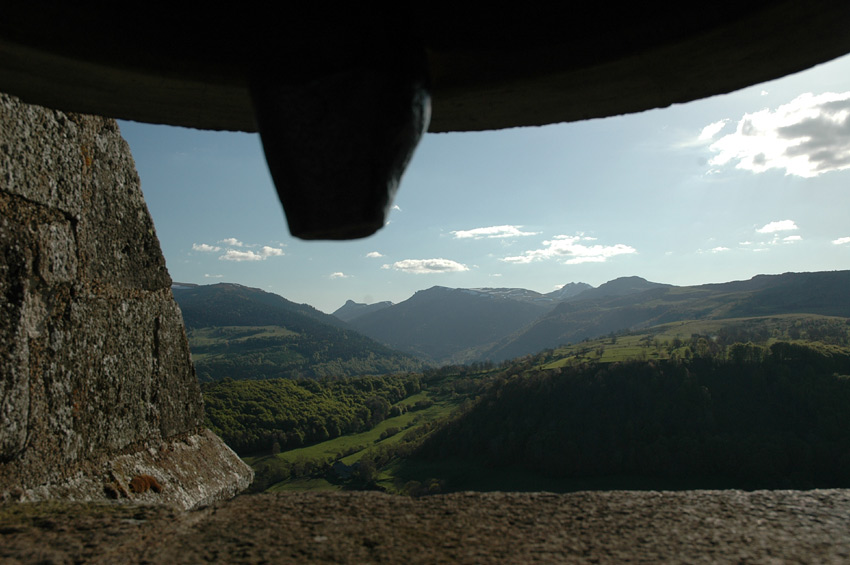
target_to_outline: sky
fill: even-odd
[[[689,285],[747,279],[759,274],[850,269],[850,55],[800,73],[728,94],[658,110],[582,122],[484,132],[425,134],[405,174],[386,225],[375,236],[353,241],[301,241],[290,235],[256,134],[205,131],[120,121],[121,132],[130,145],[172,280],[203,285],[228,282],[259,288],[331,313],[350,299],[356,302],[404,301],[417,291],[437,285],[455,288],[510,287],[549,292],[571,281],[597,285],[622,276],[639,276],[662,284]]]

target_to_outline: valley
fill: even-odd
[[[373,490],[416,496],[468,490],[551,491],[610,489],[799,488],[850,486],[850,377],[850,296],[847,272],[788,274],[715,285],[676,288],[631,277],[556,299],[520,289],[427,289],[401,304],[365,309],[348,302],[348,322],[255,289],[225,284],[174,290],[184,316],[206,407],[207,422],[257,473],[252,491]],[[359,328],[387,325],[386,342],[358,334]],[[504,360],[494,351],[528,351]]]
[[[816,273],[787,273],[782,275],[760,276],[744,281],[681,287],[650,282],[638,277],[623,277],[593,288],[573,287],[578,293],[542,295],[521,289],[451,289],[436,287],[418,292],[407,301],[349,319],[352,328],[395,349],[417,356],[435,365],[491,360],[497,362],[624,330],[635,330],[677,321],[722,319],[800,313],[849,317],[850,310],[850,270]]]

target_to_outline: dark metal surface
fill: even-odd
[[[310,119],[272,109],[274,96],[258,95],[257,84],[300,85],[315,93],[316,81],[332,87],[318,98],[333,100],[335,116],[358,114],[346,132],[317,129],[310,145],[320,152],[330,136],[351,148],[360,146],[369,127],[369,101],[380,104],[396,86],[354,102],[332,88],[352,88],[331,78],[368,73],[376,57],[401,53],[412,69],[424,59],[432,106],[429,132],[470,131],[583,120],[657,108],[727,92],[796,72],[850,52],[850,4],[844,0],[781,1],[720,0],[698,7],[690,3],[662,1],[625,4],[591,3],[544,8],[520,6],[479,10],[465,5],[446,8],[429,4],[386,9],[366,6],[291,8],[271,13],[265,5],[240,5],[239,10],[171,8],[166,12],[86,5],[66,2],[4,4],[0,21],[0,89],[32,103],[59,109],[140,121],[209,129],[262,131],[269,164],[281,195],[317,190],[324,205],[337,208],[325,221],[327,228],[292,229],[299,237],[350,238],[370,231],[362,226],[383,224],[375,212],[391,200],[399,172],[396,164],[378,166],[385,171],[378,180],[374,168],[350,169],[348,190],[340,186],[340,174],[327,176],[324,185],[287,183],[293,159],[317,167],[360,159],[403,164],[409,151],[378,142],[366,152],[306,157],[303,152],[289,154],[293,141],[271,142],[291,135],[284,130],[307,127]],[[384,75],[389,86],[413,72],[398,63]],[[396,136],[414,144],[410,119],[396,121]],[[320,210],[294,212],[283,200],[293,226]],[[261,115],[259,128],[251,97],[251,84]],[[375,128],[389,128],[390,119]],[[351,135],[344,143],[336,136]]]
[[[392,11],[363,8],[286,10],[282,16],[258,5],[232,10],[171,9],[164,11],[93,7],[65,2],[4,4],[0,24],[0,89],[34,104],[119,118],[208,129],[257,131],[249,92],[250,73],[298,78],[308,69],[355,63],[351,44],[418,44],[428,55],[433,111],[430,131],[480,130],[577,120],[644,110],[722,93],[795,72],[850,52],[850,4],[842,0],[822,0],[773,2],[720,0],[700,7],[680,2],[641,2],[624,6],[605,3],[570,4],[568,8],[492,8],[482,11],[467,7],[423,6]]]

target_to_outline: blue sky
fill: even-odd
[[[358,302],[403,301],[419,290],[436,285],[464,288],[519,287],[546,293],[568,282],[585,282],[595,286],[617,277],[637,275],[656,282],[685,285],[743,279],[764,273],[850,269],[850,55],[804,72],[729,94],[659,110],[577,123],[473,133],[426,134],[402,180],[388,224],[373,237],[347,242],[306,242],[290,237],[256,134],[204,131],[120,121],[122,134],[129,142],[170,273],[175,281],[205,284],[232,282],[264,289],[330,313],[350,298]]]

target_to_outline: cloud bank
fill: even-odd
[[[611,246],[597,245],[586,245],[580,242],[584,240],[592,240],[592,238],[584,238],[577,236],[558,235],[551,240],[543,241],[544,248],[526,251],[522,255],[502,258],[502,261],[510,263],[525,264],[541,260],[556,259],[563,259],[564,264],[578,264],[592,262],[606,262],[609,258],[619,255],[637,253],[636,248],[623,244],[618,244]]]
[[[521,231],[522,225],[501,225],[497,226],[484,227],[467,230],[460,230],[449,232],[457,239],[484,239],[507,238],[537,235],[539,232],[527,232]]]
[[[426,274],[456,272],[468,271],[470,269],[465,265],[455,261],[441,258],[434,259],[409,259],[396,262],[391,265],[386,264],[381,267],[384,269],[392,269],[404,272],[416,274]]]
[[[768,109],[746,114],[738,123],[735,132],[722,137],[710,145],[710,150],[718,154],[708,162],[713,166],[723,166],[734,162],[736,168],[761,173],[771,169],[785,169],[785,174],[809,178],[828,172],[850,168],[850,92],[842,93],[804,94],[772,111]],[[704,127],[699,140],[710,140],[722,129],[726,122],[722,120]]]

